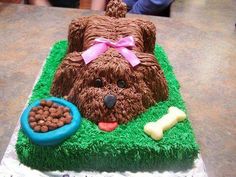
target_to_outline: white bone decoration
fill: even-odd
[[[162,139],[164,131],[169,129],[173,127],[177,123],[186,119],[186,115],[183,111],[176,107],[171,107],[168,109],[168,113],[163,116],[163,117],[159,119],[155,122],[151,122],[147,123],[144,127],[144,132],[150,136],[151,136],[151,138],[155,140],[159,140]]]

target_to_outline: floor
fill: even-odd
[[[223,90],[219,90],[217,86],[220,82],[227,80],[227,74],[232,69],[231,64],[227,62],[224,68],[222,61],[222,65],[215,66],[218,56],[225,56],[223,57],[218,57],[222,60],[230,60],[235,62],[236,46],[234,48],[229,48],[226,41],[223,40],[215,41],[214,35],[218,35],[228,37],[228,41],[233,39],[229,36],[236,33],[236,0],[227,0],[223,1],[219,0],[176,0],[172,7],[172,11],[171,18],[180,19],[187,22],[195,27],[204,31],[208,37],[212,36],[213,45],[217,43],[224,44],[220,46],[228,49],[225,54],[218,52],[212,53],[211,61],[208,61],[202,62],[202,72],[207,69],[214,68],[213,72],[217,70],[221,73],[224,78],[217,76],[212,76],[215,81],[210,80],[207,82],[198,84],[211,84],[212,86],[211,91],[201,90],[197,84],[194,92],[198,93],[204,92],[202,96],[191,98],[187,106],[190,107],[194,107],[194,102],[199,102],[201,99],[203,106],[204,110],[199,109],[191,110],[192,115],[196,115],[199,111],[206,112],[202,114],[206,120],[199,119],[199,121],[204,121],[209,122],[208,127],[211,129],[203,129],[197,132],[199,137],[207,131],[214,135],[216,135],[203,140],[197,139],[201,145],[201,151],[206,167],[209,176],[220,176],[224,177],[235,176],[236,172],[234,167],[235,163],[236,153],[235,139],[236,131],[222,128],[222,125],[219,124],[220,120],[225,119],[225,123],[230,119],[222,113],[225,111],[229,111],[232,117],[231,122],[232,127],[236,123],[235,119],[236,115],[233,106],[236,102],[236,100],[231,100],[231,98],[235,98],[235,94]],[[226,81],[224,84],[236,88],[235,83]],[[199,129],[200,122],[195,121],[193,124],[195,129]],[[215,110],[213,115],[209,116],[206,109],[210,109],[208,111]],[[216,105],[222,105],[222,110],[216,110]],[[207,97],[213,100],[209,103],[204,101]],[[188,99],[192,95],[183,95]],[[199,16],[212,17],[208,18],[199,18]],[[205,50],[206,53],[211,51],[210,48]],[[222,132],[220,138],[217,132]],[[212,168],[217,164],[218,168],[216,169]],[[219,153],[214,152],[217,147]],[[232,56],[229,51],[234,51]],[[236,72],[230,73],[236,76]],[[205,99],[204,96],[207,93],[208,95]],[[211,121],[206,121],[207,119],[211,119]],[[208,62],[208,66],[204,64]],[[207,43],[202,45],[208,45]],[[204,57],[203,55],[198,57]]]

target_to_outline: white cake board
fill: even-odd
[[[122,176],[129,177],[129,176],[136,177],[154,177],[152,176],[159,177],[208,177],[206,171],[205,166],[200,154],[199,154],[197,159],[195,159],[194,164],[192,168],[184,171],[175,172],[171,171],[157,172],[159,171],[145,172],[135,172],[137,173],[127,171],[125,172],[109,172],[87,171],[83,171],[79,172],[73,171],[62,171],[64,172],[56,171],[49,171],[45,172],[36,170],[21,164],[17,157],[16,151],[15,149],[15,145],[17,141],[18,132],[20,127],[20,122],[18,121],[17,125],[14,131],[8,146],[1,162],[0,167],[0,177],[96,177],[113,177],[111,176],[120,177],[124,177]],[[36,80],[34,86],[38,80],[41,75],[43,67],[46,63],[46,59]],[[24,106],[27,107],[28,103]],[[30,94],[29,98],[32,96]]]

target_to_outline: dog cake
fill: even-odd
[[[75,105],[83,117],[79,128],[71,135],[61,142],[50,146],[43,146],[32,141],[21,128],[19,132],[16,148],[19,160],[26,165],[41,170],[81,170],[118,171],[129,170],[134,171],[141,170],[174,169],[191,167],[198,153],[198,147],[189,121],[183,111],[186,111],[184,103],[179,92],[179,86],[162,48],[155,44],[156,38],[156,29],[153,23],[139,19],[126,18],[127,6],[120,0],[113,0],[108,3],[105,15],[84,17],[73,20],[69,27],[68,41],[62,41],[55,44],[48,58],[40,78],[34,89],[30,102],[51,96],[65,99]],[[160,129],[162,135],[157,135],[156,126]]]
[[[74,104],[77,105],[83,116],[99,125],[106,123],[109,127],[109,123],[114,124],[121,124],[126,123],[131,120],[157,102],[166,100],[168,96],[168,89],[164,75],[153,53],[155,45],[155,35],[156,33],[155,26],[150,22],[134,19],[124,18],[126,8],[121,3],[117,10],[116,4],[120,1],[113,1],[108,5],[108,9],[113,9],[106,12],[107,16],[95,16],[79,18],[71,23],[69,29],[68,46],[69,44],[68,53],[55,74],[55,78],[52,85],[51,94],[58,97],[65,97]],[[122,41],[124,44],[123,50],[128,51],[136,58],[138,64],[134,65],[126,59],[130,59],[130,55],[125,57],[119,50],[123,47],[112,46],[110,45],[117,43],[122,45]],[[100,55],[96,55],[92,61],[86,64],[86,51],[89,59],[94,50],[103,50]],[[100,46],[94,45],[108,45],[106,50],[100,49]],[[129,41],[133,44],[128,44]]]

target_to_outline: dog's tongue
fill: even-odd
[[[115,130],[117,128],[118,124],[117,122],[99,122],[98,125],[99,129],[101,129],[101,130],[109,132]]]

